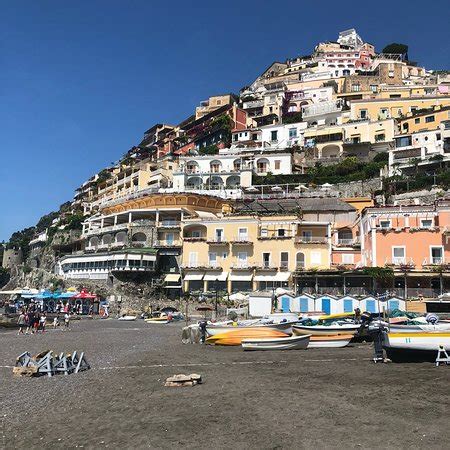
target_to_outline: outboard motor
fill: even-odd
[[[428,313],[425,318],[428,324],[435,325],[436,325],[439,320],[439,318],[436,314],[430,313]]]
[[[200,339],[201,341],[201,343],[205,343],[206,337],[206,331],[207,321],[203,321],[205,320],[199,322],[199,327],[201,335]]]

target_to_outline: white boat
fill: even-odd
[[[450,332],[437,332],[431,331],[427,332],[398,333],[386,332],[383,333],[383,346],[386,351],[388,358],[395,362],[426,361],[435,361],[440,347],[450,352]]]
[[[355,335],[359,329],[361,325],[355,324],[347,324],[343,324],[323,325],[305,325],[297,324],[293,325],[292,329],[294,334],[299,335],[310,334],[314,336],[327,335],[325,336],[344,335]]]
[[[127,315],[125,316],[119,317],[118,320],[121,321],[134,321],[136,320],[136,316]]]
[[[310,341],[310,335],[303,335],[301,336],[296,336],[281,338],[248,338],[242,340],[241,345],[244,350],[281,350],[306,349]]]
[[[218,334],[224,333],[238,329],[247,328],[254,328],[271,329],[283,332],[288,335],[292,334],[292,325],[296,322],[273,323],[263,323],[260,321],[251,324],[247,324],[243,325],[239,323],[237,325],[229,324],[219,324],[221,325],[213,324],[208,324],[206,327],[206,331],[209,336],[214,336]]]
[[[388,327],[390,333],[411,333],[434,332],[450,332],[450,323],[438,323],[434,325],[430,324],[410,325],[396,325],[390,324]]]
[[[321,335],[311,336],[308,348],[341,348],[347,346],[350,342],[354,335],[349,335],[341,335],[327,336]]]

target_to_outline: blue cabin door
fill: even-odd
[[[389,301],[389,309],[391,310],[395,309],[399,309],[399,301],[397,300],[393,300]]]
[[[309,310],[309,302],[307,298],[301,298],[300,301],[300,312],[308,312]]]
[[[329,298],[322,298],[322,310],[326,315],[330,314],[331,310],[331,303]]]
[[[351,299],[344,299],[344,312],[353,312],[353,300]]]
[[[282,311],[285,312],[290,312],[290,298],[288,297],[282,297]]]
[[[375,313],[376,311],[375,304],[375,300],[367,300],[366,303],[366,308],[368,312]]]

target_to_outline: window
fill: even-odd
[[[253,132],[251,140],[252,139],[253,140],[257,140],[257,135],[258,134],[254,133]]]
[[[209,252],[209,265],[212,267],[216,267],[217,265],[217,253],[213,252]]]
[[[270,258],[271,254],[269,253],[264,253],[262,254],[263,258],[263,268],[269,268],[270,266]]]
[[[267,237],[268,235],[268,230],[266,228],[262,228],[260,231],[260,236],[263,237]]]
[[[311,242],[312,240],[312,231],[308,230],[306,231],[302,231],[302,237],[303,241],[307,242]]]
[[[238,267],[243,268],[244,268],[248,267],[247,256],[247,252],[239,252],[238,255]]]
[[[277,235],[278,237],[282,237],[286,236],[286,230],[282,228],[281,228],[277,230]]]
[[[191,236],[191,237],[196,238],[202,237],[201,236],[201,235],[200,231],[196,230],[197,231],[192,231]]]
[[[381,119],[386,118],[388,118],[388,109],[386,108],[380,108],[380,112],[379,114]]]
[[[290,129],[289,130],[289,139],[292,139],[297,137],[297,130],[296,128],[292,128]]]
[[[192,267],[196,267],[198,264],[198,253],[196,252],[190,252],[189,255],[189,266]]]
[[[377,91],[378,86],[376,85],[370,85],[370,90],[374,93],[378,92]]]
[[[354,262],[354,255],[352,254],[342,254],[342,263],[345,264],[353,264]]]
[[[433,225],[433,220],[431,219],[421,219],[421,228],[431,228]]]
[[[362,109],[361,111],[360,109],[360,118],[363,119],[367,119],[368,117],[368,113],[367,115],[368,111],[366,109]]]
[[[275,170],[280,170],[281,162],[280,160],[275,160],[274,162]]]
[[[361,88],[359,83],[353,83],[351,87],[351,91],[354,92],[360,92]]]
[[[271,141],[277,141],[278,139],[278,131],[276,130],[272,131],[271,132]]]
[[[311,264],[316,265],[320,265],[321,263],[321,253],[316,251],[312,251],[314,252],[311,252]]]
[[[392,262],[397,265],[399,264],[403,264],[406,262],[405,253],[405,247],[392,247]]]
[[[429,116],[425,118],[425,122],[428,123],[434,122],[435,120],[435,116],[433,115],[431,116]]]
[[[247,228],[239,228],[238,233],[238,238],[240,241],[244,241],[248,240],[248,233]]]
[[[223,229],[216,229],[215,232],[215,240],[218,242],[222,242],[224,239],[224,234]]]
[[[300,252],[296,254],[296,268],[299,269],[303,269],[305,266],[305,257],[304,253]]]
[[[381,220],[380,223],[380,227],[386,229],[392,228],[391,227],[391,221],[389,220]]]
[[[289,263],[289,253],[287,252],[281,252],[280,257],[280,268],[283,269],[288,269]]]
[[[439,247],[430,247],[430,259],[432,264],[441,264],[444,262],[443,257],[443,249],[440,245]]]
[[[415,124],[419,124],[420,122],[420,118],[415,118],[414,122]]]
[[[437,141],[441,140],[441,133],[436,133],[436,139]]]
[[[228,253],[227,252],[223,252],[222,255],[222,259],[226,259],[228,257]]]
[[[385,141],[385,134],[383,133],[381,134],[379,134],[375,135],[375,142],[380,142]]]

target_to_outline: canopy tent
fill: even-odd
[[[233,271],[230,275],[229,279],[232,281],[251,281],[253,277],[253,275],[251,272],[247,273],[237,273]]]
[[[55,294],[54,298],[59,299],[67,299],[72,298],[78,294],[77,292],[62,292],[60,293],[55,293]]]
[[[97,295],[91,293],[86,290],[83,289],[81,292],[71,297],[71,298],[76,299],[93,299],[97,298]]]
[[[226,280],[228,277],[228,272],[222,271],[224,272],[220,272],[210,271],[206,273],[204,277],[204,280],[209,281],[226,281]]]

